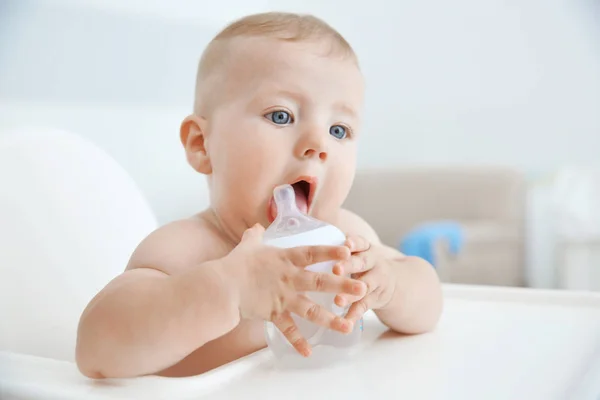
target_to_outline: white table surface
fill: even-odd
[[[364,336],[360,352],[350,361],[339,366],[312,371],[284,371],[273,368],[268,351],[261,351],[201,376],[186,378],[143,377],[134,379],[94,381],[84,378],[72,363],[23,355],[0,352],[0,398],[39,399],[325,399],[541,399],[600,399],[600,294],[545,291],[538,290],[445,285],[445,310],[437,329],[432,333],[415,336],[402,336],[391,333],[369,313],[365,319]]]

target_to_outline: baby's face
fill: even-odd
[[[231,234],[239,237],[244,230],[257,222],[267,227],[277,215],[272,198],[274,187],[286,183],[295,184],[298,208],[320,219],[331,221],[347,196],[354,178],[357,148],[357,137],[360,128],[363,99],[363,78],[356,64],[351,59],[326,54],[329,44],[291,43],[269,39],[245,38],[231,44],[232,64],[221,88],[224,100],[206,116],[206,144],[211,166],[211,204]]]

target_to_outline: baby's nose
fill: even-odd
[[[315,149],[310,148],[305,150],[304,155],[305,158],[309,158],[318,156],[320,160],[325,161],[327,157],[327,152],[325,151],[320,151],[316,149]]]
[[[328,154],[326,137],[322,133],[317,130],[313,130],[305,133],[298,142],[296,152],[299,157],[304,159],[309,158],[314,158],[318,157],[321,161],[326,161]]]

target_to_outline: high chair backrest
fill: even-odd
[[[130,177],[116,162],[97,146],[75,135],[66,132],[44,129],[22,129],[0,134],[0,350],[10,351],[73,361],[77,324],[82,311],[94,295],[106,284],[124,270],[129,256],[139,242],[156,227],[157,223],[151,209]]]

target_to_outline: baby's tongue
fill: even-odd
[[[300,212],[304,214],[308,214],[308,201],[304,192],[297,186],[293,186],[293,187],[295,193],[295,197],[296,205]],[[272,200],[270,208],[270,213],[273,219],[274,220],[277,215],[277,207],[274,200],[273,202]]]
[[[308,214],[308,200],[306,197],[305,193],[297,186],[293,186],[297,208],[304,214]]]

